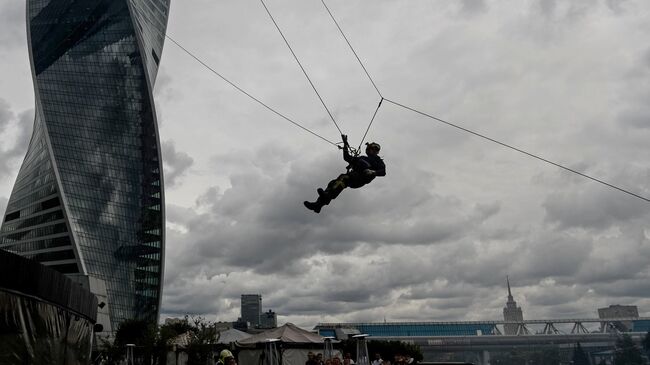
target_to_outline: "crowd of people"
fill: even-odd
[[[345,353],[342,359],[337,355],[330,359],[323,359],[323,355],[319,353],[308,352],[308,359],[304,365],[352,365],[356,363],[352,358],[350,353]],[[373,360],[370,363],[370,365],[414,365],[417,363],[413,357],[409,355],[399,354],[395,354],[392,361],[383,359],[380,353],[376,353]]]

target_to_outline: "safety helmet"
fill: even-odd
[[[379,144],[375,142],[370,142],[372,143],[366,143],[367,148],[373,149],[379,152],[381,147],[380,146]]]
[[[220,352],[220,360],[225,363],[225,360],[230,357],[234,357],[231,351],[225,349]]]

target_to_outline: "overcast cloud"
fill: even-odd
[[[262,293],[264,308],[276,310],[280,320],[310,327],[321,321],[465,320],[498,319],[506,299],[505,276],[510,275],[515,297],[527,318],[582,316],[595,317],[597,307],[618,303],[638,305],[642,315],[650,315],[650,204],[384,102],[367,139],[381,143],[388,174],[362,189],[346,191],[318,216],[301,205],[346,167],[338,150],[284,121],[235,91],[169,42],[165,46],[155,94],[164,156],[168,225],[163,317],[193,313],[220,320],[237,319],[241,293]],[[647,163],[650,122],[650,3],[644,0],[370,1],[328,0],[328,4],[382,92],[387,97],[597,177],[645,196],[650,196],[650,169]],[[258,1],[172,1],[168,33],[217,70],[281,112],[334,141],[341,139]],[[358,144],[379,98],[319,1],[268,0],[267,4],[344,131]],[[4,66],[0,74],[0,106],[0,212],[5,208],[33,123],[33,93],[24,33],[24,3],[10,1],[1,7],[0,57]]]

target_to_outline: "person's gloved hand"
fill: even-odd
[[[363,171],[366,176],[373,176],[377,173],[375,171],[370,169],[367,169]]]
[[[342,136],[342,142],[343,140],[344,144],[348,144],[347,135],[343,135],[342,133],[341,138]]]

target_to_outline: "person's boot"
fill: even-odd
[[[303,203],[306,208],[315,212],[316,213],[320,213],[322,206],[322,205],[317,202],[314,202],[304,201],[304,203]]]

